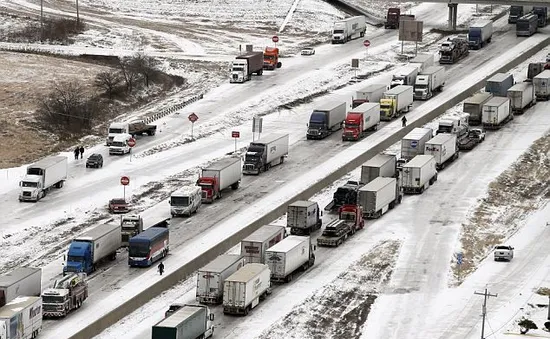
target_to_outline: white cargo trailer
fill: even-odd
[[[208,338],[212,336],[214,331],[213,321],[214,319],[214,315],[207,306],[199,305],[181,305],[181,307],[171,314],[156,324],[152,328],[152,339],[185,339]]]
[[[350,40],[354,37],[364,37],[366,30],[366,16],[355,16],[338,21],[334,23],[332,34],[332,44],[341,43],[345,43]]]
[[[331,101],[315,107],[310,116],[306,137],[308,139],[322,139],[333,133],[333,132],[338,130],[342,127],[342,123],[345,119],[347,113],[346,108],[347,104],[343,101]]]
[[[414,99],[424,100],[428,100],[433,96],[435,92],[440,92],[445,82],[445,68],[442,66],[433,66],[428,68],[423,71],[417,76],[416,81],[414,85]]]
[[[483,47],[486,43],[490,43],[492,39],[493,31],[493,22],[490,20],[483,20],[474,23],[470,26],[468,35],[469,47],[471,49],[479,49]]]
[[[245,263],[265,263],[265,252],[267,249],[285,238],[285,233],[286,231],[284,226],[274,225],[265,225],[260,228],[250,235],[241,241],[241,255],[243,255],[245,259]]]
[[[417,67],[418,71],[422,72],[429,67],[433,66],[434,64],[434,58],[435,60],[434,54],[423,53],[419,53],[413,58],[409,60],[409,65]]]
[[[249,311],[257,306],[267,295],[271,293],[271,272],[267,265],[255,263],[247,264],[225,280],[224,285],[223,306],[224,314],[239,314],[248,315]]]
[[[403,172],[402,181],[403,189],[404,193],[421,193],[431,185],[437,181],[437,171],[435,158],[431,155],[418,155],[403,166],[402,174]]]
[[[19,267],[12,271],[1,276],[0,277],[0,307],[4,305],[19,296],[41,296],[41,274],[42,272],[40,268],[24,267]]]
[[[425,143],[433,137],[433,130],[430,128],[415,128],[405,136],[401,141],[401,159],[408,160],[412,159],[418,155],[424,154],[424,147]]]
[[[363,116],[363,131],[372,130],[376,130],[378,125],[380,124],[380,106],[379,102],[365,103],[355,108],[350,112],[357,113],[361,113]]]
[[[459,150],[457,146],[457,134],[452,134],[442,133],[437,135],[433,138],[426,142],[424,154],[433,156],[436,162],[436,169],[440,170],[444,168],[451,162],[455,160],[459,157]]]
[[[273,166],[283,163],[285,158],[288,154],[289,148],[289,134],[270,134],[251,143],[250,144],[245,155],[245,161],[243,167],[243,174],[259,174],[263,171],[267,171]]]
[[[378,102],[382,97],[388,86],[385,84],[371,84],[357,91],[356,92],[355,97],[352,101],[352,109],[366,102],[380,103]]]
[[[404,85],[413,86],[419,71],[418,67],[409,65],[406,65],[396,70],[392,77],[390,84],[390,89],[400,85]]]
[[[378,177],[359,189],[358,198],[358,203],[363,207],[363,217],[370,219],[379,218],[390,209],[393,209],[401,200],[401,195],[399,195],[396,178]]]
[[[510,106],[513,114],[523,114],[525,110],[536,104],[536,101],[533,84],[528,82],[521,82],[511,87],[507,92],[507,96],[510,100]]]
[[[239,269],[244,266],[244,259],[242,255],[225,254],[218,257],[202,268],[198,270],[197,279],[196,300],[201,303],[208,304],[218,304],[222,302],[223,296],[223,286],[225,279],[234,273]]]
[[[513,114],[510,113],[510,99],[506,97],[494,97],[484,104],[483,108],[482,117],[482,124],[485,129],[498,129],[500,128],[509,121],[513,119]]]
[[[301,268],[304,272],[310,267],[314,265],[315,259],[314,247],[309,236],[295,236],[291,235],[281,241],[266,251],[266,264],[268,265],[271,272],[271,280],[275,282],[290,282],[292,279],[294,274]]]
[[[481,92],[475,94],[468,98],[463,102],[463,112],[468,113],[469,115],[469,124],[474,126],[481,124],[482,117],[483,105],[493,97],[492,93],[485,92]]]
[[[380,100],[380,119],[384,121],[388,121],[396,117],[400,114],[409,111],[413,103],[413,86],[400,85],[393,88],[385,92],[383,96]]]
[[[361,170],[361,177],[360,182],[363,184],[367,184],[373,180],[378,177],[396,177],[396,162],[397,160],[395,155],[385,154],[378,154],[363,164]]]
[[[487,80],[485,88],[485,91],[491,93],[495,96],[506,97],[508,89],[514,85],[514,78],[512,74],[498,73]]]
[[[297,201],[288,205],[287,210],[287,225],[290,229],[290,234],[295,235],[308,235],[312,232],[321,228],[322,226],[322,213],[319,208],[317,202],[307,201]]]
[[[532,81],[534,88],[536,99],[540,101],[545,101],[549,99],[550,95],[550,70],[545,70],[542,72],[535,76]]]
[[[26,296],[20,296],[0,308],[0,338],[5,339],[26,339],[37,338],[42,328],[42,297]]]
[[[37,201],[44,197],[50,191],[52,187],[62,188],[68,175],[68,158],[65,156],[52,156],[41,160],[27,167],[25,176],[19,183],[20,188],[19,201]]]

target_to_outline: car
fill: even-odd
[[[178,304],[173,304],[169,306],[169,308],[165,313],[165,318],[168,317],[180,309],[185,306],[185,304],[181,304],[177,303]]]
[[[302,48],[301,55],[315,55],[315,49],[311,47],[307,47],[303,49]]]
[[[485,139],[486,133],[484,129],[480,128],[473,128],[469,130],[468,134],[469,138],[470,136],[478,140],[479,143],[483,142]]]
[[[109,206],[108,206],[110,214],[111,213],[126,213],[130,211],[130,208],[128,203],[125,199],[121,198],[114,198],[109,201]]]
[[[99,168],[103,166],[103,157],[101,154],[95,153],[93,154],[91,154],[87,159],[86,164],[86,168],[92,167],[93,168]]]
[[[497,245],[494,250],[494,260],[497,261],[503,260],[507,261],[511,261],[513,259],[514,255],[514,247],[507,245]]]

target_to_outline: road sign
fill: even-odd
[[[239,138],[240,136],[240,132],[238,131],[232,131],[231,135],[233,139],[234,138]]]
[[[279,37],[276,35],[275,34],[272,38],[272,41],[275,43],[279,42]]]
[[[134,138],[130,138],[127,143],[130,148],[133,148],[136,144],[136,140]]]
[[[460,265],[463,263],[463,254],[464,253],[460,252],[458,253],[457,254],[457,264]]]
[[[189,121],[192,123],[196,122],[198,119],[198,117],[195,113],[191,113],[188,117]]]
[[[120,183],[124,186],[128,185],[130,182],[130,178],[127,176],[122,176],[120,180]]]
[[[369,47],[370,45],[370,41],[369,40],[365,40],[364,39],[363,44],[365,47]]]

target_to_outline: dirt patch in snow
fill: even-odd
[[[264,339],[287,338],[298,338],[302,339],[311,338],[319,339],[324,338],[360,338],[362,326],[366,322],[372,306],[376,299],[380,288],[389,281],[400,245],[399,241],[383,241],[351,265],[325,288],[319,290],[305,300],[302,304],[297,306],[288,314],[259,336]]]
[[[535,142],[510,168],[505,171],[494,181],[490,184],[486,195],[472,214],[468,222],[462,225],[461,243],[464,258],[460,270],[454,259],[452,267],[453,274],[459,283],[476,269],[477,265],[489,254],[494,246],[504,241],[517,231],[528,214],[538,209],[547,202],[550,197],[550,133]]]

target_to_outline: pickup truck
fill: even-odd
[[[513,247],[508,245],[499,245],[495,247],[494,254],[494,260],[497,261],[503,260],[507,261],[511,261],[512,260],[514,256]]]
[[[482,129],[478,128],[474,128],[469,130],[466,136],[458,141],[458,144],[459,150],[469,150],[473,149],[476,145],[484,141],[486,132]]]

